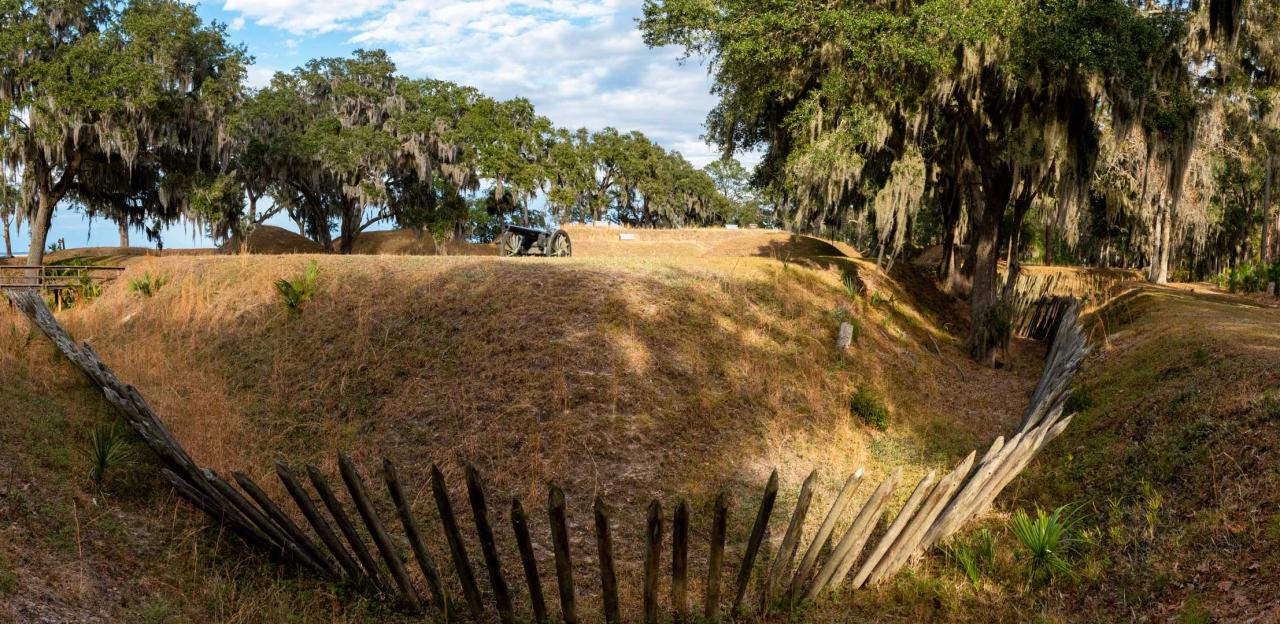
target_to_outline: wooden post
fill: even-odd
[[[511,521],[521,559],[523,569],[530,596],[531,607],[535,624],[545,624],[548,620],[544,594],[530,535],[528,518],[521,504],[517,498],[512,498]]]
[[[754,562],[768,525],[770,515],[776,500],[778,485],[778,471],[774,469],[764,491],[762,499],[737,578],[735,597],[731,609],[733,616],[737,614],[745,597],[753,570]]]
[[[792,516],[777,553],[766,577],[761,591],[760,608],[760,613],[767,613],[769,600],[772,596],[773,590],[782,579],[790,566],[798,548],[805,518],[812,499],[812,485],[817,475],[816,468],[808,476],[803,483]]]
[[[661,547],[663,528],[663,520],[660,502],[655,499],[649,504],[645,538],[646,543],[644,565],[643,598],[644,623],[649,624],[656,624],[658,620],[658,606],[659,574]]]
[[[357,559],[365,570],[366,575],[379,591],[385,592],[387,587],[381,575],[379,568],[369,552],[350,519],[334,495],[322,473],[315,467],[309,464],[305,468],[311,482],[339,529],[346,539]]]
[[[469,500],[471,505],[482,551],[497,605],[500,619],[504,624],[513,624],[514,616],[511,598],[502,570],[494,536],[489,521],[485,497],[479,473],[469,463],[466,467],[466,480]]]
[[[885,552],[898,537],[908,520],[912,517],[935,477],[935,471],[931,471],[917,483],[917,485],[890,526],[861,566],[850,587],[852,589],[860,588]]]
[[[271,543],[284,554],[284,558],[311,568],[315,572],[324,573],[324,569],[310,558],[299,546],[292,541],[259,510],[221,477],[211,470],[206,468],[205,472],[208,480],[221,494],[270,539]]]
[[[682,499],[675,509],[672,527],[672,575],[671,596],[673,617],[675,622],[679,623],[686,622],[688,615],[688,541],[690,517],[690,508],[687,500]]]
[[[838,520],[848,505],[862,478],[864,470],[860,467],[850,475],[847,479],[805,554],[793,577],[788,594],[793,599],[798,598],[808,579],[809,574],[830,537]]]
[[[567,524],[564,493],[559,486],[552,484],[549,489],[548,508],[555,559],[559,595],[561,604],[562,618],[565,624],[577,624],[573,572]]]
[[[480,594],[458,525],[442,473],[434,462],[431,467],[431,481],[433,493],[454,564],[456,572],[463,590],[465,600],[474,619],[481,622],[485,616]]]
[[[343,576],[341,571],[312,541],[300,527],[272,501],[250,477],[238,471],[233,471],[232,475],[238,484],[266,514],[269,519],[273,521],[286,537],[294,542],[309,556],[327,572],[332,579],[339,579]]]
[[[437,564],[423,542],[408,501],[403,491],[393,464],[390,460],[384,458],[383,467],[384,480],[387,486],[389,494],[397,510],[401,523],[432,597],[433,604],[447,620],[452,616],[446,591],[441,581]]]
[[[597,496],[594,503],[594,514],[596,534],[600,565],[602,595],[603,599],[603,613],[606,624],[621,624],[620,607],[617,586],[616,571],[612,547],[611,536],[607,507],[601,497]]]
[[[806,598],[812,600],[833,581],[839,583],[857,558],[875,526],[888,496],[902,478],[902,469],[899,468],[881,483],[865,503],[854,521],[821,569],[806,593]]]
[[[714,504],[713,515],[710,537],[710,544],[703,614],[708,623],[717,621],[720,607],[720,589],[722,581],[723,559],[727,526],[728,496],[723,490],[717,497]]]
[[[338,454],[340,474],[376,546],[385,561],[405,605],[413,611],[421,611],[421,602],[398,553],[375,510],[367,492],[365,484],[349,457],[342,453]]]
[[[350,555],[330,526],[323,518],[306,492],[290,469],[282,463],[276,463],[275,468],[278,476],[298,508],[352,583],[373,588],[373,583]]]

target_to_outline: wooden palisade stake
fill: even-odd
[[[573,571],[567,523],[566,506],[564,494],[559,486],[552,484],[549,489],[548,506],[560,601],[563,621],[567,624],[577,624]]]
[[[708,568],[705,590],[703,616],[709,622],[714,622],[718,619],[720,604],[720,591],[722,580],[724,551],[727,527],[728,499],[728,492],[721,491],[714,503],[710,540]]]
[[[674,621],[678,624],[686,621],[688,616],[688,543],[690,516],[690,509],[687,500],[682,499],[675,509],[672,526],[672,566],[671,605]]]
[[[478,471],[472,465],[466,465],[466,484],[484,560],[487,567],[499,614],[500,620],[505,624],[513,624],[514,614],[509,590],[503,574],[493,531],[489,522],[486,500]]]
[[[518,499],[513,497],[511,507],[511,521],[528,589],[535,624],[545,624],[548,620],[544,594],[531,539],[528,517]]]
[[[484,611],[480,594],[447,490],[443,475],[436,464],[431,465],[431,482],[433,493],[454,564],[455,570],[463,590],[464,598],[473,617],[478,621],[482,621]]]
[[[770,516],[776,499],[778,487],[778,472],[775,468],[766,486],[741,565],[736,581],[735,597],[731,609],[731,614],[736,615],[745,597],[753,570],[755,559],[766,532]]]
[[[340,474],[375,545],[382,556],[399,590],[400,595],[405,605],[414,611],[421,611],[421,602],[395,547],[374,508],[363,479],[350,459],[343,453],[338,454]]]
[[[440,611],[447,621],[451,616],[450,608],[446,591],[441,581],[438,566],[423,541],[408,501],[403,491],[393,464],[389,459],[384,459],[383,466],[384,480],[393,503],[396,508],[407,538],[430,592],[434,606]]]
[[[663,520],[660,502],[655,499],[649,504],[645,536],[645,548],[643,594],[643,611],[645,624],[656,624],[658,620],[658,597],[660,560],[663,531]]]
[[[594,517],[600,568],[604,619],[606,624],[620,624],[621,620],[616,574],[616,569],[612,547],[611,533],[607,507],[601,497],[597,496],[594,503]]]

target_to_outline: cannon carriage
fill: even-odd
[[[531,256],[568,257],[572,255],[572,246],[568,233],[562,229],[558,229],[553,232],[539,229],[513,225],[508,225],[504,229],[499,239],[499,254],[504,257]]]

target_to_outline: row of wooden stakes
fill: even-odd
[[[276,473],[311,532],[305,530],[249,476],[233,471],[232,482],[194,462],[135,388],[119,380],[87,344],[77,345],[65,332],[33,289],[9,291],[11,302],[28,315],[120,411],[164,463],[164,475],[184,497],[253,546],[286,563],[365,591],[390,596],[408,611],[433,613],[450,619],[463,613],[480,622],[489,617],[442,472],[432,465],[431,487],[465,610],[448,595],[440,567],[427,548],[392,462],[384,461],[382,475],[399,523],[426,586],[427,595],[420,594],[385,522],[379,516],[365,480],[348,457],[339,454],[339,475],[379,556],[375,558],[322,472],[310,465],[304,471],[320,505],[289,466],[276,465]],[[828,588],[841,585],[853,589],[883,581],[988,508],[1002,489],[1071,421],[1062,413],[1070,382],[1087,349],[1078,321],[1078,305],[1071,305],[1059,317],[1045,370],[1018,432],[1007,440],[998,437],[979,461],[973,452],[939,480],[932,472],[921,478],[872,548],[866,549],[903,475],[900,469],[883,480],[862,503],[838,541],[834,532],[853,505],[864,471],[851,474],[800,556],[816,471],[804,482],[773,561],[764,566],[756,602],[745,601],[778,494],[778,476],[775,470],[765,489],[739,564],[727,615],[732,617],[766,608],[774,598],[813,600]],[[504,623],[517,621],[511,591],[505,577],[479,472],[467,466],[466,489],[497,616]],[[579,621],[564,491],[552,484],[547,505],[561,621],[572,624]],[[689,619],[689,504],[681,500],[671,518],[670,611],[676,622]],[[644,548],[642,622],[657,622],[661,615],[659,589],[665,518],[659,501],[649,505]],[[710,621],[722,617],[721,587],[728,516],[728,495],[721,493],[712,510],[708,565],[700,615]],[[609,510],[599,497],[593,508],[604,622],[622,622]],[[550,621],[527,516],[518,498],[512,500],[510,516],[534,622]]]

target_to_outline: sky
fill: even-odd
[[[538,112],[562,127],[599,129],[610,125],[625,131],[639,130],[664,147],[677,150],[698,167],[716,158],[713,149],[701,140],[703,120],[715,103],[706,66],[694,59],[681,63],[679,48],[647,49],[636,27],[642,0],[214,0],[197,4],[203,19],[226,23],[231,40],[244,44],[256,61],[249,71],[250,86],[265,86],[276,71],[287,71],[315,57],[348,55],[355,49],[387,49],[402,74],[412,77],[432,77],[471,85],[496,98],[524,97],[533,102]],[[55,216],[49,240],[65,239],[67,247],[114,245],[119,241],[114,223],[90,223],[74,210],[62,207]],[[189,226],[177,225],[164,234],[166,248],[209,246],[211,242]],[[25,227],[13,245],[23,251],[29,244]],[[150,245],[139,230],[131,234],[133,245]]]

